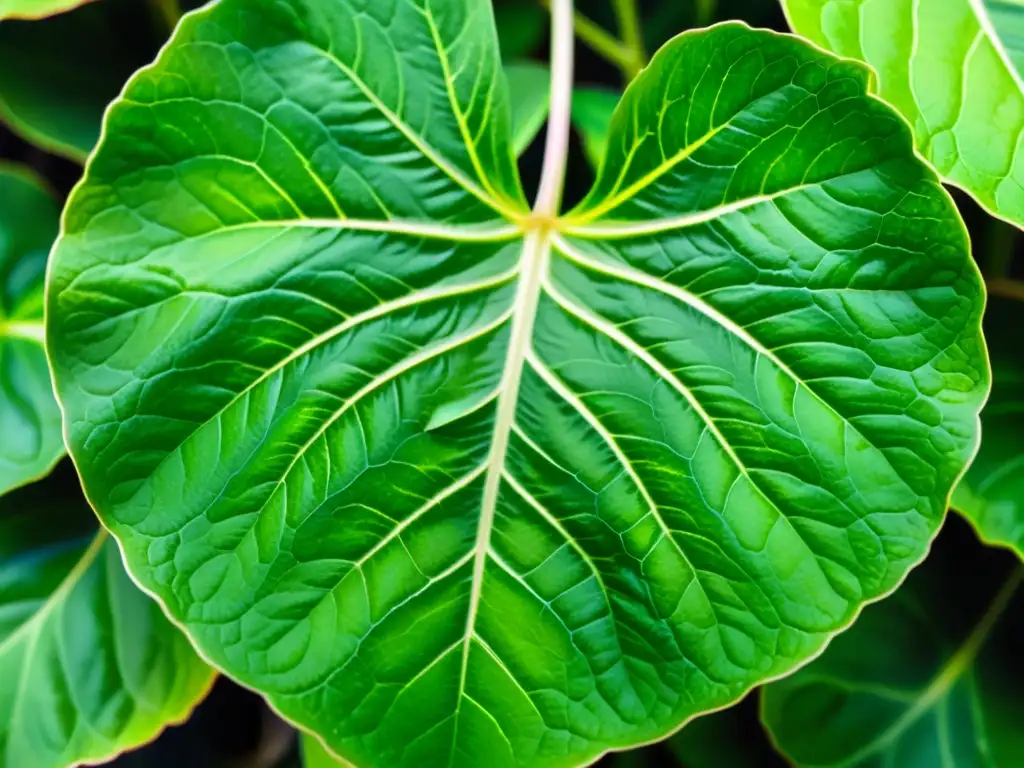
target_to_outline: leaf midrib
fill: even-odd
[[[11,632],[0,644],[0,655],[3,654],[25,635],[34,629],[49,616],[78,583],[97,558],[106,540],[107,533],[101,530],[82,553],[74,565],[54,591],[50,593],[41,607],[20,625]]]

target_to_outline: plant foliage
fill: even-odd
[[[224,0],[184,20],[156,63],[134,76],[107,116],[102,139],[67,207],[48,290],[48,344],[70,446],[88,493],[135,576],[216,666],[265,694],[276,709],[358,765],[567,765],[659,736],[808,660],[869,601],[885,596],[924,555],[977,439],[977,415],[989,387],[980,323],[984,292],[957,211],[932,172],[915,156],[909,127],[869,91],[869,71],[792,38],[731,23],[673,38],[629,87],[613,116],[600,173],[589,195],[568,213],[559,212],[571,94],[571,31],[562,2],[555,9],[551,124],[538,203],[528,207],[514,160],[508,92],[489,1]]]

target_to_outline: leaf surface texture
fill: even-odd
[[[157,63],[135,77],[108,116],[105,138],[71,202],[49,292],[53,362],[76,460],[100,514],[124,546],[130,567],[219,668],[265,693],[282,714],[324,738],[336,754],[359,765],[554,766],[583,764],[608,749],[653,739],[804,661],[921,558],[943,515],[952,483],[973,450],[987,379],[979,327],[983,294],[956,211],[933,175],[914,157],[907,127],[866,91],[868,72],[789,38],[732,24],[676,38],[627,92],[611,124],[607,156],[591,196],[559,218],[531,215],[519,184],[490,2],[483,0],[225,2],[186,19]]]

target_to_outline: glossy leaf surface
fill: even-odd
[[[51,152],[82,163],[98,138],[104,109],[118,94],[125,81],[140,66],[151,58],[159,43],[149,15],[148,4],[137,0],[105,0],[101,3],[90,3],[67,13],[43,20],[3,22],[0,26],[0,119],[25,140]],[[129,40],[115,32],[117,24],[130,25],[133,34]]]
[[[26,169],[0,164],[0,495],[46,474],[64,453],[60,411],[53,396],[43,344],[43,291],[47,255],[57,235],[59,211],[57,204],[40,180]]]
[[[877,92],[912,123],[919,149],[947,181],[964,189],[992,213],[1024,227],[1024,98],[1024,81],[1019,70],[1024,26],[1024,6],[1013,0],[782,0],[794,31],[841,55],[868,62],[878,74]]]
[[[219,667],[264,693],[282,714],[323,737],[336,754],[359,765],[557,766],[584,763],[605,750],[655,738],[802,662],[923,556],[974,441],[987,381],[980,334],[981,288],[956,211],[932,174],[914,158],[907,127],[865,92],[867,73],[793,39],[732,24],[675,39],[628,91],[612,125],[605,170],[581,208],[562,216],[528,211],[513,159],[508,99],[488,0],[363,4],[353,0],[227,1],[185,20],[155,67],[139,74],[109,114],[105,137],[70,204],[49,290],[51,352],[72,448],[91,498],[124,547],[130,567]]]
[[[933,554],[890,599],[867,608],[852,629],[836,638],[821,657],[789,678],[767,686],[762,692],[762,718],[776,745],[794,764],[808,768],[880,768],[887,765],[903,768],[1016,768],[1024,751],[1024,735],[1020,728],[1024,712],[1020,694],[1024,679],[1018,657],[1024,626],[1016,618],[1023,606],[1020,565],[986,591],[978,589],[979,569],[968,570],[974,589],[951,589],[949,575],[963,572],[972,555],[953,551],[954,557]]]
[[[985,326],[993,372],[993,390],[983,412],[983,438],[980,451],[968,471],[955,490],[952,503],[975,527],[980,535],[987,543],[1009,547],[1024,559],[1024,361],[1021,356],[1020,317],[1024,302],[1006,298],[990,297],[986,313]]]
[[[199,660],[186,637],[168,622],[158,605],[139,590],[125,572],[116,544],[105,533],[98,533],[95,519],[85,502],[54,501],[65,492],[48,480],[0,497],[0,681],[0,765],[14,767],[57,768],[88,762],[101,762],[154,738],[165,726],[184,720],[212,683],[213,671]]]
[[[8,19],[39,19],[68,11],[93,0],[0,0],[0,21]]]

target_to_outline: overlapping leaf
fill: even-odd
[[[985,323],[993,370],[993,391],[983,413],[984,438],[978,455],[965,476],[957,486],[953,498],[953,506],[970,520],[986,542],[1010,548],[1024,559],[1024,431],[1024,367],[1018,330],[1023,302],[1006,298],[993,297],[989,300]]]
[[[47,255],[58,232],[58,205],[40,181],[26,169],[0,164],[0,495],[48,473],[64,452],[60,411],[53,397],[43,344],[43,286]]]
[[[67,492],[47,480],[0,498],[0,681],[0,766],[54,768],[103,761],[153,738],[167,725],[184,719],[211,684],[213,671],[197,658],[187,638],[169,623],[156,603],[141,593],[125,572],[116,544],[104,533],[98,533],[95,518],[83,501],[66,501]]]
[[[1024,227],[1024,93],[1020,64],[1024,47],[1024,4],[1014,0],[782,0],[794,31],[841,55],[867,61],[878,74],[878,92],[911,122],[920,151],[947,181],[965,189],[992,213]]]
[[[604,169],[585,204],[565,217],[526,208],[511,149],[508,100],[487,0],[400,0],[390,5],[342,0],[228,0],[185,20],[155,66],[137,75],[109,114],[105,137],[70,204],[48,294],[51,353],[74,454],[97,510],[123,544],[130,567],[218,666],[265,693],[281,713],[321,736],[339,756],[361,765],[569,765],[667,732],[693,714],[731,702],[757,682],[794,668],[849,622],[864,601],[885,594],[924,553],[977,436],[977,411],[988,387],[980,334],[981,288],[957,214],[936,180],[913,156],[908,129],[866,91],[867,72],[786,37],[729,25],[675,39],[630,89],[612,124]]]
[[[49,16],[66,12],[93,0],[0,0],[0,21],[7,19],[39,19]]]
[[[794,764],[808,768],[873,768],[877,766],[1015,768],[1024,752],[1024,737],[1019,726],[1024,710],[1019,694],[1024,680],[1017,657],[1022,638],[1019,623],[1010,618],[1020,609],[1021,567],[985,596],[951,589],[948,580],[971,559],[958,552],[956,557],[932,556],[891,599],[868,607],[852,629],[834,640],[822,657],[785,680],[767,686],[762,695],[764,722],[777,745]]]
[[[43,20],[3,22],[0,26],[0,119],[26,140],[47,150],[79,162],[83,161],[98,139],[103,111],[135,69],[151,59],[161,42],[150,18],[149,4],[135,0],[105,0],[101,3],[90,3],[69,13]],[[121,23],[134,32],[127,39],[114,31]]]

